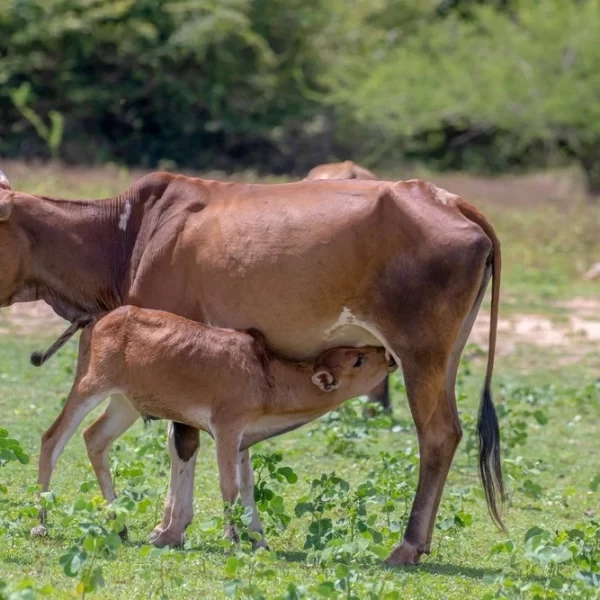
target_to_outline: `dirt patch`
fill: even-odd
[[[66,326],[66,322],[55,314],[49,305],[42,301],[22,303],[13,305],[0,311],[0,334],[20,335],[29,336],[37,333],[44,334],[48,334],[60,331]]]
[[[599,348],[600,338],[600,302],[592,299],[580,298],[575,298],[559,305],[567,310],[567,315],[557,320],[545,315],[526,313],[519,313],[505,319],[500,319],[498,329],[498,350],[500,354],[509,354],[518,344],[525,344],[545,348],[552,347],[556,348],[563,347],[568,348],[570,356],[580,356]],[[479,345],[486,346],[489,333],[489,315],[481,311],[471,334],[471,340]]]

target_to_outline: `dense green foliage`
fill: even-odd
[[[585,170],[591,191],[600,191],[600,78],[596,66],[599,61],[600,0],[224,0],[3,0],[0,15],[0,154],[11,156],[57,156],[72,162],[114,161],[149,166],[164,164],[197,168],[251,165],[265,171],[304,171],[318,161],[350,156],[371,166],[406,160],[427,160],[437,166],[495,171],[524,166],[540,166],[576,158]]]

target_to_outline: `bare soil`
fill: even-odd
[[[498,351],[501,355],[510,353],[517,345],[524,344],[545,348],[552,347],[557,348],[564,347],[569,350],[569,355],[574,357],[600,348],[600,301],[586,298],[574,298],[558,305],[566,311],[566,315],[558,318],[532,313],[516,313],[507,318],[500,318],[498,329]],[[483,309],[479,315],[469,340],[485,347],[489,333],[489,315]]]

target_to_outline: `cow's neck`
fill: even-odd
[[[276,358],[271,363],[271,374],[273,382],[272,388],[274,392],[271,404],[274,414],[292,414],[297,413],[326,412],[334,408],[342,402],[335,391],[327,393],[321,392],[311,380],[315,366],[311,363],[293,362]]]
[[[116,308],[122,303],[132,249],[137,234],[134,224],[130,223],[133,201],[126,194],[120,197],[97,201],[65,201],[42,197],[23,197],[18,205],[19,222],[30,243],[31,257],[23,291],[17,295],[15,301],[43,299],[62,317],[71,321],[85,314],[95,314]]]

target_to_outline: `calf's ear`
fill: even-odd
[[[324,392],[329,392],[339,388],[339,382],[337,378],[328,370],[321,368],[316,370],[312,377],[312,382]]]

